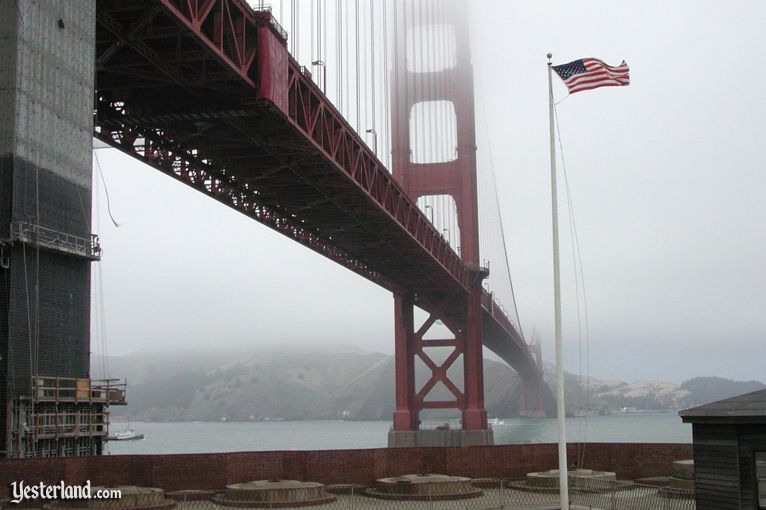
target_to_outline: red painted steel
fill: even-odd
[[[455,67],[439,71],[409,70],[415,65],[408,61],[408,41],[416,39],[400,33],[396,38],[392,121],[393,131],[393,173],[415,203],[421,196],[449,194],[456,202],[462,260],[472,276],[466,300],[457,318],[451,318],[455,325],[451,328],[455,341],[452,352],[440,367],[423,353],[422,333],[437,319],[444,319],[443,315],[433,314],[418,333],[396,327],[397,389],[397,410],[409,406],[409,413],[416,416],[425,408],[455,408],[461,411],[463,428],[471,430],[488,428],[484,406],[482,340],[482,295],[481,280],[488,274],[479,268],[478,213],[473,83],[468,36],[467,20],[454,1],[443,2],[446,14],[439,24],[450,26],[456,37]],[[420,102],[437,100],[452,102],[457,119],[457,158],[453,161],[423,164],[411,162],[412,149],[410,131],[410,120],[414,107]],[[412,364],[405,361],[414,355],[419,356],[431,371],[430,378],[414,397],[402,398],[410,386]],[[447,377],[447,370],[461,355],[463,359],[463,392]],[[426,397],[437,383],[443,383],[456,399],[447,401],[425,401]],[[404,28],[410,33],[427,28],[425,24],[437,24],[435,20],[410,19]],[[412,430],[412,420],[399,423],[394,421],[394,430]],[[402,297],[396,296],[396,309],[410,306]],[[416,344],[414,352],[406,347],[403,335]],[[449,82],[451,87],[439,86]]]
[[[200,40],[216,53],[222,61],[237,72],[244,81],[251,85],[255,85],[255,77],[253,73],[253,65],[257,52],[255,40],[258,32],[258,17],[244,2],[237,0],[159,0],[162,6],[190,29],[198,35]]]
[[[463,332],[465,316],[484,317],[465,330],[471,353],[480,352],[484,323],[484,342],[521,372],[533,373],[532,360],[522,338],[488,295],[477,290],[481,275],[478,266],[478,229],[461,228],[464,263],[367,146],[286,50],[286,34],[268,12],[255,12],[242,0],[97,0],[97,109],[95,137],[264,224],[399,295],[409,296],[398,309],[408,343],[414,338],[407,307],[414,304],[436,314],[457,333]],[[475,204],[475,176],[468,188],[462,190],[457,204]],[[481,363],[465,363],[470,379],[481,385]],[[465,399],[478,410],[481,406],[481,393],[468,388]],[[395,419],[406,429],[417,425],[417,413]],[[402,409],[412,411],[416,397],[408,382],[403,389],[411,399]],[[476,165],[471,148],[461,163]],[[476,223],[475,212],[469,211],[465,222]],[[470,425],[483,425],[471,416]]]
[[[527,349],[534,359],[537,373],[527,374],[522,374],[521,381],[521,391],[520,416],[524,417],[537,418],[546,416],[545,402],[546,390],[550,391],[546,386],[543,378],[541,348],[539,341],[533,340]]]
[[[424,359],[431,372],[431,377],[415,396],[405,394],[412,376],[408,371],[414,369],[405,360],[416,355],[421,356],[422,336],[398,327],[395,331],[397,351],[397,413],[409,405],[409,414],[416,416],[423,408],[458,408],[462,413],[464,429],[485,429],[487,425],[483,399],[482,344],[486,345],[519,371],[526,389],[524,404],[538,411],[543,408],[544,395],[540,360],[533,357],[521,335],[490,295],[479,286],[483,276],[479,269],[478,216],[475,124],[473,78],[466,16],[456,0],[442,2],[446,18],[439,20],[409,20],[407,30],[426,29],[422,24],[439,25],[443,31],[447,24],[455,36],[455,66],[441,70],[413,70],[407,61],[408,53],[408,34],[400,34],[396,39],[392,121],[394,174],[414,202],[422,196],[450,195],[456,202],[462,259],[473,276],[465,307],[458,317],[453,332],[456,338],[453,354],[447,360],[447,365],[453,362],[455,352],[463,355],[465,393],[454,392],[456,386],[446,377],[446,370]],[[449,101],[454,107],[457,126],[457,155],[454,160],[434,163],[416,163],[411,160],[413,149],[411,145],[410,119],[415,106],[424,101]],[[457,398],[453,401],[424,403],[425,397],[437,381],[443,383]],[[395,419],[394,430],[412,430],[415,419],[398,423]],[[416,344],[416,350],[406,349],[403,335]],[[411,305],[398,296],[395,300],[397,309]],[[442,317],[436,314],[429,321]]]
[[[415,398],[415,371],[414,362],[415,346],[414,333],[413,304],[412,296],[408,294],[398,296],[395,300],[395,349],[397,353],[405,352],[404,356],[396,355],[395,366],[397,376],[396,395],[396,406],[393,417],[394,430],[415,430],[418,426],[418,414],[412,410],[416,409]]]
[[[224,51],[228,45],[215,42],[214,32],[197,29],[207,23],[186,19],[173,0],[124,3],[98,0],[99,55],[97,137],[241,211],[391,290],[415,289],[415,298],[421,306],[460,309],[468,282],[468,272],[454,252],[300,66],[292,58],[287,58],[287,115],[272,89],[276,72],[245,59],[239,63]],[[269,14],[252,13],[239,18],[275,35],[280,33]],[[229,0],[224,11],[250,8],[243,2]],[[211,16],[208,6],[199,5],[199,12]],[[251,55],[247,47],[234,54]],[[275,59],[272,45],[266,58]],[[142,32],[127,28],[142,25]],[[178,47],[187,48],[180,57]]]
[[[289,72],[289,55],[284,45],[271,30],[259,30],[258,35],[258,73],[260,81],[259,86],[259,97],[271,101],[283,114],[288,114],[289,100]]]

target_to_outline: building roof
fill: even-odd
[[[715,422],[738,423],[766,423],[766,389],[764,389],[681,411],[679,414],[684,422]]]

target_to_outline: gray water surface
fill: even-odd
[[[355,449],[386,447],[390,421],[272,421],[268,422],[198,422],[146,423],[134,422],[129,425],[138,433],[143,433],[146,439],[135,441],[109,442],[108,449],[111,454],[200,453],[243,451]],[[691,443],[691,425],[683,424],[675,412],[663,413],[631,413],[567,419],[567,441],[612,442]],[[492,425],[496,444],[550,443],[557,441],[556,419],[526,419],[512,418]],[[115,422],[111,427],[112,432],[125,430],[128,424]],[[439,423],[426,423],[425,426],[434,426]]]

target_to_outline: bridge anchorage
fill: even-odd
[[[485,444],[493,441],[484,406],[482,347],[486,346],[515,369],[523,379],[523,414],[541,415],[546,388],[543,382],[539,346],[527,345],[518,327],[482,285],[489,272],[480,263],[473,81],[466,19],[457,1],[395,0],[394,65],[385,71],[392,81],[390,104],[392,174],[364,140],[364,128],[353,128],[325,91],[288,51],[288,35],[269,10],[254,11],[245,0],[72,0],[67,2],[39,1],[14,4],[0,2],[1,36],[14,43],[0,46],[0,147],[3,167],[0,198],[0,270],[7,273],[0,288],[0,380],[13,383],[0,387],[0,454],[11,456],[99,454],[106,424],[105,406],[124,403],[124,393],[107,390],[95,403],[88,375],[90,262],[99,256],[90,228],[92,136],[286,236],[391,291],[395,301],[396,403],[390,445]],[[97,419],[96,427],[75,430],[76,441],[25,434],[19,409],[43,409],[34,381],[70,380],[76,403]],[[424,123],[413,122],[414,112],[435,101],[455,111],[454,140],[438,141],[448,154],[439,161],[422,158]],[[438,25],[452,34],[453,53],[441,69],[418,69],[414,58],[425,53],[411,33]],[[460,412],[461,428],[450,432],[419,430],[423,410],[452,408]],[[456,217],[456,224],[443,229],[429,200],[441,196]],[[39,76],[29,75],[33,69],[45,69],[40,76],[59,76],[57,96]],[[417,389],[416,364],[423,363],[431,376]],[[415,326],[415,306],[431,314],[422,325]],[[450,338],[431,338],[429,330],[444,325]],[[447,399],[429,399],[435,387],[446,387]],[[430,349],[449,349],[445,360],[434,361]],[[55,401],[56,412],[71,412],[71,402]],[[462,359],[462,380],[453,375]],[[10,120],[24,117],[24,130]],[[24,285],[32,277],[40,286]],[[38,40],[39,52],[29,49]]]

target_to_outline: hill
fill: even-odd
[[[220,352],[216,350],[180,353],[173,351],[146,352],[105,359],[94,357],[92,371],[94,379],[106,374],[128,380],[128,407],[113,407],[114,415],[144,421],[194,421],[287,419],[327,419],[390,420],[394,407],[394,358],[383,354],[366,352],[350,346],[315,349],[282,347],[249,351]],[[604,381],[592,378],[580,385],[580,377],[566,373],[567,414],[582,410],[667,410],[682,409],[766,387],[758,381],[740,382],[708,377],[692,379],[679,385],[666,382],[642,381],[630,383],[619,381]],[[489,416],[512,417],[519,415],[520,379],[510,367],[497,361],[485,360],[485,403]],[[426,379],[428,369],[419,362],[416,366],[416,384],[420,387]],[[551,417],[556,410],[553,393],[547,392],[545,409]],[[552,389],[555,376],[553,367],[545,363],[545,380]],[[462,366],[458,361],[448,373],[456,380],[462,379]],[[436,386],[432,398],[450,398],[447,388]],[[450,411],[430,412],[429,417],[438,418],[455,416]]]

